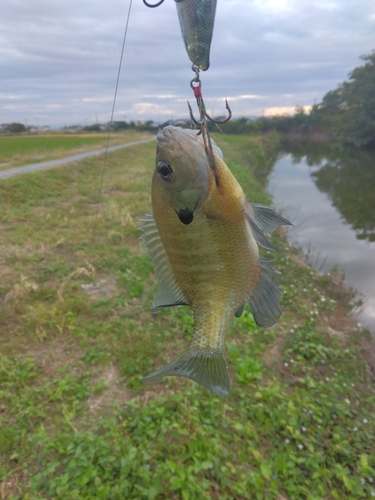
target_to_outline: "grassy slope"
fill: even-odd
[[[155,143],[149,143],[109,155],[95,232],[92,240],[102,163],[96,158],[62,168],[13,178],[0,183],[0,346],[0,491],[3,498],[46,499],[46,487],[52,499],[206,499],[300,499],[369,498],[374,492],[374,389],[366,359],[366,339],[347,314],[350,296],[336,276],[321,276],[303,264],[296,251],[288,246],[280,234],[273,238],[280,251],[274,264],[282,273],[278,280],[283,290],[284,314],[276,326],[263,330],[256,326],[249,311],[235,321],[227,338],[228,358],[232,383],[232,394],[224,401],[189,381],[172,377],[152,385],[143,385],[139,379],[186,349],[194,326],[188,308],[172,308],[153,315],[149,312],[156,282],[148,258],[140,251],[137,216],[150,211],[150,182],[153,168]],[[217,138],[228,163],[252,201],[269,202],[262,185],[275,153],[276,138],[259,139],[232,136]],[[97,283],[82,293],[82,285]]]

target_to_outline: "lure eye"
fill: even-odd
[[[169,163],[162,161],[158,163],[157,167],[157,171],[165,181],[171,181],[174,177],[174,171],[172,167]]]

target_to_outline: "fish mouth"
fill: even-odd
[[[189,225],[193,221],[194,215],[194,209],[195,211],[196,205],[195,207],[192,211],[188,208],[187,207],[179,210],[176,210],[176,212],[181,222],[185,225]]]

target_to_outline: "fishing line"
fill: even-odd
[[[124,33],[120,58],[118,69],[111,114],[110,123],[106,144],[102,166],[100,183],[95,217],[89,252],[88,262],[90,262],[92,254],[94,240],[96,231],[99,208],[103,184],[104,176],[111,133],[115,106],[119,84],[121,70],[129,23],[130,16],[132,5],[132,0],[130,0],[126,23]],[[42,461],[36,444],[34,440],[34,433],[31,422],[28,415],[26,413],[26,418],[31,436],[31,441],[35,451],[39,472],[42,480],[45,493],[47,500],[51,500],[48,490],[48,487],[45,474],[44,475]]]
[[[132,0],[130,0],[129,5],[123,39],[121,52],[118,69],[116,82],[112,106],[109,129],[106,144],[103,161],[102,163],[101,176],[97,203],[94,223],[90,245],[88,258],[88,262],[92,261],[91,260],[98,219],[99,209],[104,179],[104,175],[107,161],[108,151],[112,128],[113,123],[113,119],[119,83],[123,59],[124,52],[126,41],[132,5]]]

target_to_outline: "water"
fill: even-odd
[[[275,164],[269,178],[268,190],[273,196],[276,207],[294,223],[295,227],[289,230],[290,241],[298,245],[311,254],[313,265],[324,273],[336,266],[345,272],[347,284],[357,289],[363,301],[359,314],[359,321],[375,334],[375,153],[345,148],[336,145],[332,147],[298,143],[286,145],[282,156]]]

